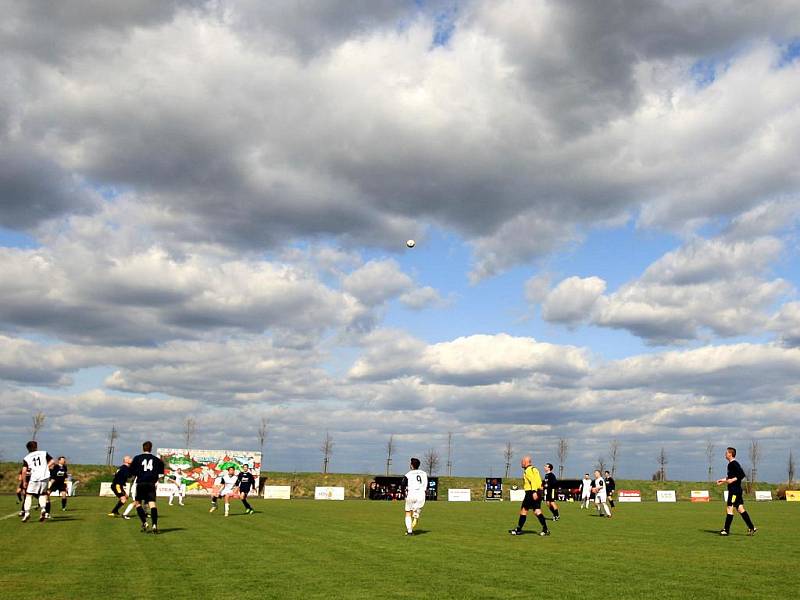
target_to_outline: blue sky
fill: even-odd
[[[328,431],[335,439],[333,470],[380,472],[386,439],[393,434],[401,455],[443,450],[448,431],[454,433],[457,474],[500,473],[505,444],[553,463],[559,439],[570,441],[567,472],[582,474],[620,442],[620,476],[649,478],[664,446],[674,478],[703,478],[706,444],[763,445],[762,476],[776,482],[785,476],[786,457],[798,449],[800,330],[798,246],[800,123],[800,9],[778,1],[764,7],[655,2],[645,5],[502,1],[350,3],[226,4],[225,18],[209,7],[157,6],[102,16],[80,2],[67,22],[15,6],[16,29],[0,35],[0,68],[16,83],[0,92],[0,241],[0,453],[16,458],[37,410],[48,414],[42,444],[77,461],[101,461],[111,426],[121,429],[120,447],[133,450],[145,436],[165,448],[179,446],[187,418],[198,422],[197,447],[251,448],[260,418],[270,419],[267,469],[318,469],[320,441]]]

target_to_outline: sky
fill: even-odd
[[[437,451],[444,469],[449,434],[454,475],[502,475],[506,444],[512,444],[514,469],[523,453],[558,465],[558,440],[567,439],[566,475],[580,476],[609,456],[616,440],[618,478],[650,478],[663,447],[670,479],[705,479],[710,445],[714,472],[724,474],[724,447],[734,445],[746,469],[753,440],[760,444],[759,480],[784,481],[789,453],[800,453],[800,255],[800,5],[795,1],[392,0],[142,1],[124,4],[85,0],[62,4],[0,0],[0,377],[0,452],[6,461],[21,457],[36,412],[47,416],[38,438],[44,448],[73,462],[103,463],[111,426],[118,428],[117,456],[136,451],[146,438],[159,447],[182,447],[187,418],[196,420],[195,448],[257,449],[261,420],[268,424],[264,461],[267,471],[319,471],[326,432],[334,440],[331,471],[383,473],[389,436],[395,441],[394,472],[403,472],[408,457]]]

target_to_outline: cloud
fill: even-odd
[[[571,277],[562,281],[552,290],[548,293],[542,304],[542,316],[546,321],[553,322],[571,324],[577,323],[586,319],[590,316],[593,307],[606,289],[606,282],[600,278],[596,277],[581,278],[577,277]]]

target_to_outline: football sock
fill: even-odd
[[[133,510],[134,506],[134,504],[133,503],[129,503],[125,510],[123,514],[123,516],[127,516]]]
[[[611,499],[609,499],[609,503],[612,508],[615,506],[614,503],[615,502]]]
[[[62,497],[61,501],[61,505],[62,509],[65,509],[67,505],[67,499],[64,497]]]
[[[251,506],[246,499],[243,498],[242,501],[243,505],[245,506],[246,510],[251,510],[252,508]]]
[[[19,502],[23,502],[23,495],[21,491],[18,491],[16,494],[18,501]]]
[[[609,517],[611,514],[610,510],[607,504],[603,503],[605,504],[602,505],[605,512]]]
[[[543,514],[539,513],[541,514],[536,515],[542,527],[543,532],[548,530],[546,520]]]
[[[733,516],[732,514],[728,514],[725,521],[724,530],[729,532],[731,524],[733,520]]]
[[[413,531],[412,518],[410,515],[406,515],[405,518],[405,522],[406,528],[409,533]]]
[[[48,499],[45,501],[44,508],[45,513],[49,514],[50,513],[51,503],[48,496]],[[41,497],[40,499],[40,507],[41,505]]]
[[[746,510],[745,512],[740,513],[747,526],[750,530],[754,529],[754,526]]]
[[[559,510],[557,509],[551,509],[551,511],[554,517],[559,517]]]
[[[31,508],[32,502],[32,496],[28,495],[26,495],[24,501],[23,506],[25,513],[29,513]]]
[[[115,506],[112,510],[111,512],[114,514],[119,514],[118,512],[121,507],[122,507],[123,503],[119,501],[118,500]]]
[[[229,503],[226,503],[225,506],[225,515],[228,515],[229,513],[229,507],[230,507]]]
[[[143,525],[146,524],[146,515],[145,511],[143,507],[140,506],[136,508],[137,513]]]
[[[157,507],[154,507],[150,509],[150,513],[151,519],[153,526],[156,526],[158,522],[158,511]]]
[[[518,521],[517,530],[522,530],[523,527],[526,521],[526,515],[520,515]]]

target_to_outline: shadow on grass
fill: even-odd
[[[55,517],[48,520],[49,523],[54,524],[70,521],[74,521],[83,520],[76,517],[68,516],[58,516],[60,517]]]
[[[156,534],[156,537],[170,533],[182,531],[185,531],[186,529],[181,527],[165,528],[158,527],[158,534]]]
[[[430,532],[429,531],[429,530],[420,529],[416,529],[413,534],[412,536],[408,536],[408,537],[412,537],[420,535],[424,535]]]

